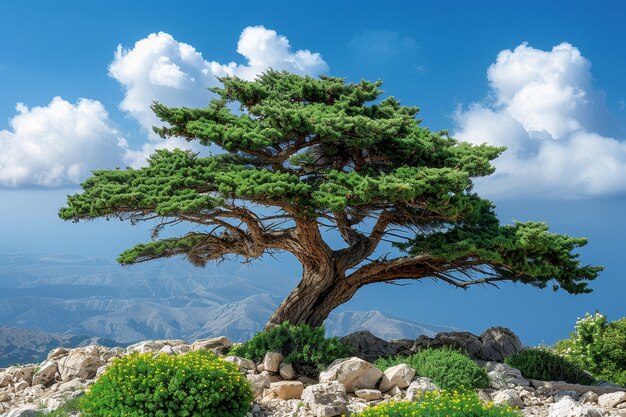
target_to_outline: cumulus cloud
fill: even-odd
[[[455,113],[458,128],[454,135],[459,139],[476,143],[487,143],[507,147],[507,151],[495,162],[497,173],[476,183],[484,192],[493,195],[522,196],[570,196],[574,197],[602,195],[626,191],[626,144],[620,140],[597,133],[606,113],[603,94],[593,90],[590,62],[570,43],[562,43],[547,51],[536,49],[524,43],[513,50],[502,50],[487,71],[490,89],[486,103],[475,103]]]
[[[120,164],[122,154],[127,148],[127,142],[111,124],[107,111],[99,100],[79,99],[75,105],[59,97],[55,97],[47,106],[29,108],[20,102],[16,107],[17,113],[10,121],[10,130],[0,130],[0,186],[11,187],[30,185],[51,187],[72,184],[79,184],[93,169],[110,168]]]
[[[147,37],[136,42],[129,50],[119,45],[109,69],[109,75],[121,83],[126,92],[120,108],[130,114],[148,131],[159,122],[150,109],[152,101],[158,101],[170,106],[205,106],[212,97],[206,88],[218,85],[216,77],[235,75],[245,79],[252,79],[269,68],[288,71],[300,74],[318,75],[328,70],[328,66],[319,54],[306,50],[293,51],[287,38],[261,26],[245,28],[241,34],[237,46],[237,52],[243,56],[247,63],[239,64],[232,62],[224,64],[206,60],[193,46],[176,40],[172,35],[162,32],[151,34]],[[151,136],[152,140],[157,140],[156,136]]]

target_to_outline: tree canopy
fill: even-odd
[[[370,283],[412,279],[433,278],[461,288],[504,281],[520,282],[543,288],[548,285],[576,294],[590,292],[586,282],[596,278],[602,267],[581,265],[576,250],[587,243],[586,239],[550,233],[546,224],[533,222],[500,225],[493,203],[472,192],[472,179],[494,173],[493,162],[505,149],[453,140],[446,131],[432,132],[417,120],[418,107],[403,106],[394,97],[381,98],[381,82],[348,83],[341,78],[323,76],[315,78],[270,70],[251,82],[235,77],[220,78],[222,86],[210,90],[217,95],[205,108],[171,108],[157,102],[151,108],[166,125],[154,130],[164,138],[175,136],[221,148],[223,153],[202,157],[186,150],[159,150],[149,158],[147,167],[96,171],[82,184],[83,192],[68,197],[67,205],[58,212],[62,219],[79,221],[102,217],[135,221],[158,220],[151,239],[120,254],[119,263],[127,264],[180,255],[199,266],[234,254],[248,260],[279,251],[291,252],[303,265],[302,281],[273,315],[271,323],[283,322],[320,324],[332,309],[351,298],[360,287]],[[189,225],[190,232],[178,237],[159,238],[163,227],[174,224]],[[371,258],[382,240],[391,241],[397,249],[397,256]],[[326,227],[338,231],[345,245],[332,249],[322,232]]]

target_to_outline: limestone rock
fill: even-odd
[[[270,388],[271,383],[280,381],[279,377],[272,375],[267,371],[263,371],[262,373],[258,374],[247,374],[246,377],[250,383],[252,391],[256,395],[262,394],[264,389]]]
[[[279,373],[282,378],[286,380],[292,380],[295,376],[295,372],[292,364],[289,363],[289,364],[282,362],[279,367]]]
[[[167,339],[165,340],[151,340],[139,342],[128,347],[127,346],[126,352],[130,354],[131,353],[138,353],[159,352],[164,346],[168,346],[172,347],[180,345],[187,344],[182,340],[171,340]]]
[[[91,379],[96,376],[98,368],[105,364],[105,361],[101,359],[99,352],[96,346],[87,346],[89,347],[73,349],[67,356],[60,359],[58,363],[58,368],[62,381],[68,381],[72,379],[81,378]]]
[[[379,386],[379,391],[386,392],[395,386],[399,388],[404,388],[408,387],[416,372],[414,369],[405,364],[401,364],[388,368],[383,374],[381,382]]]
[[[191,346],[193,351],[204,349],[209,350],[217,354],[224,354],[227,350],[233,346],[232,342],[225,336],[220,336],[220,337],[196,340]]]
[[[47,359],[50,360],[57,359],[68,354],[69,350],[68,349],[63,347],[59,347],[52,350],[48,353]]]
[[[521,398],[515,389],[507,389],[496,392],[493,398],[494,404],[505,404],[513,407],[522,408],[524,404]]]
[[[499,362],[503,361],[505,357],[520,352],[522,349],[522,345],[519,337],[508,328],[500,327],[493,327],[488,329],[479,336],[482,346],[478,356],[481,359],[489,361],[495,361]]]
[[[7,415],[6,413],[6,417],[36,417],[37,415],[38,406],[37,406],[33,404],[29,404],[31,405],[26,405],[18,408],[12,409]]]
[[[406,397],[408,401],[412,401],[416,400],[419,395],[424,392],[431,391],[435,391],[439,390],[439,387],[432,383],[430,379],[425,377],[419,377],[411,383],[408,387],[406,391]]]
[[[237,365],[242,370],[250,370],[254,371],[256,370],[256,366],[253,361],[249,359],[236,356],[227,356],[223,359],[226,361],[231,362]]]
[[[571,390],[561,390],[563,391],[559,391],[554,394],[554,398],[555,402],[558,402],[562,397],[567,396],[571,398],[576,401],[579,400],[580,395],[575,391]]]
[[[495,389],[502,389],[511,388],[515,386],[519,386],[530,387],[530,381],[523,377],[520,370],[512,367],[504,363],[489,361],[479,361],[478,363],[486,369],[491,387]]]
[[[353,392],[357,397],[361,398],[367,401],[372,401],[380,399],[382,396],[382,394],[380,390],[370,389],[357,389]]]
[[[394,343],[386,341],[374,335],[368,331],[364,330],[362,331],[355,332],[341,338],[340,341],[350,347],[353,355],[367,361],[371,362],[381,357],[396,356],[401,346],[394,346]]]
[[[592,391],[588,391],[580,397],[579,397],[578,401],[582,404],[584,404],[597,403],[598,401],[599,395],[596,393]]]
[[[29,386],[28,382],[27,382],[23,380],[19,380],[21,381],[16,382],[13,387],[16,393],[19,392],[26,390]]]
[[[304,385],[299,381],[281,381],[279,382],[275,382],[270,384],[270,390],[274,392],[279,399],[285,400],[296,399],[300,399],[302,395],[304,389]]]
[[[46,386],[51,383],[54,382],[56,374],[58,373],[58,364],[55,362],[51,362],[49,361],[36,372],[33,376],[33,385],[42,384]]]
[[[587,407],[580,404],[566,395],[557,402],[550,405],[548,417],[602,417],[603,413],[600,409],[593,407]]]
[[[0,388],[3,388],[10,385],[13,381],[13,379],[11,375],[7,372],[6,371],[4,372],[0,372]]]
[[[10,367],[4,372],[10,377],[12,382],[17,382],[21,380],[26,381],[30,386],[32,383],[32,378],[35,372],[36,367],[31,365],[32,366],[16,366]]]
[[[600,406],[608,408],[615,408],[618,404],[626,402],[626,392],[622,391],[618,392],[604,394],[599,396],[597,401]]]
[[[478,337],[468,332],[441,332],[436,335],[434,339],[425,336],[421,336],[416,339],[412,350],[416,351],[426,348],[431,348],[450,347],[460,349],[466,352],[471,357],[477,357],[482,347],[482,344]]]
[[[329,417],[341,415],[347,413],[348,399],[345,387],[337,381],[324,382],[310,386],[304,389],[302,396],[303,401],[313,413],[315,417]]]
[[[278,372],[280,364],[284,358],[283,358],[282,354],[275,352],[266,352],[263,362],[264,370],[272,372]]]
[[[371,389],[375,388],[378,381],[382,377],[382,372],[372,364],[357,357],[353,357],[342,361],[337,361],[333,364],[325,371],[321,373],[319,378],[320,382],[338,381],[344,386],[347,392],[352,392],[358,388],[367,388]]]

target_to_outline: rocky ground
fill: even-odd
[[[296,375],[292,366],[285,363],[279,353],[269,352],[261,363],[255,363],[247,359],[231,356],[223,358],[238,365],[249,381],[255,394],[255,400],[250,409],[249,417],[328,417],[352,413],[385,401],[412,400],[420,392],[439,389],[427,378],[416,377],[413,368],[400,364],[382,372],[371,363],[376,357],[411,352],[421,347],[450,345],[464,348],[480,364],[488,371],[491,387],[478,392],[482,400],[506,404],[519,408],[525,417],[626,417],[626,390],[611,386],[591,386],[530,380],[523,377],[519,371],[501,362],[504,357],[521,349],[520,339],[507,329],[493,327],[478,337],[469,333],[441,333],[434,338],[421,337],[414,341],[407,340],[386,342],[366,332],[360,332],[344,337],[343,341],[351,345],[355,356],[335,361],[316,379]],[[144,341],[124,349],[93,346],[72,349],[58,348],[50,351],[46,360],[37,365],[16,366],[0,370],[0,417],[21,417],[34,416],[36,410],[45,411],[54,410],[69,399],[82,395],[115,358],[135,352],[150,352],[177,355],[200,349],[208,349],[222,355],[232,344],[226,337],[199,340],[190,345],[180,340]]]

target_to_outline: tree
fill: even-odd
[[[595,279],[602,267],[581,265],[574,250],[586,244],[586,239],[550,233],[546,224],[533,222],[500,225],[491,202],[472,192],[472,179],[494,173],[491,162],[505,149],[459,142],[444,132],[431,132],[416,119],[419,108],[403,106],[392,96],[379,101],[381,82],[346,83],[343,79],[323,76],[317,79],[271,70],[251,82],[234,77],[221,78],[222,87],[210,89],[218,96],[205,108],[170,108],[155,102],[151,108],[167,126],[153,129],[163,138],[176,136],[221,148],[226,152],[206,157],[183,150],[160,150],[150,157],[145,168],[95,171],[82,185],[83,193],[69,196],[67,205],[58,212],[62,219],[75,221],[105,217],[139,222],[156,219],[151,241],[123,252],[117,261],[128,264],[181,255],[197,266],[233,255],[249,260],[277,252],[290,251],[302,264],[302,280],[273,314],[267,326],[283,323],[320,325],[333,309],[349,300],[361,286],[374,283],[430,278],[464,289],[474,285],[511,281],[543,288],[549,284],[573,294],[589,292],[586,281]],[[174,224],[188,225],[190,231],[181,237],[158,238],[163,227]],[[322,228],[335,229],[343,240],[343,246],[334,248],[325,241]],[[400,257],[376,256],[376,250],[383,240],[392,242]],[[233,103],[240,103],[239,111],[232,111]]]

